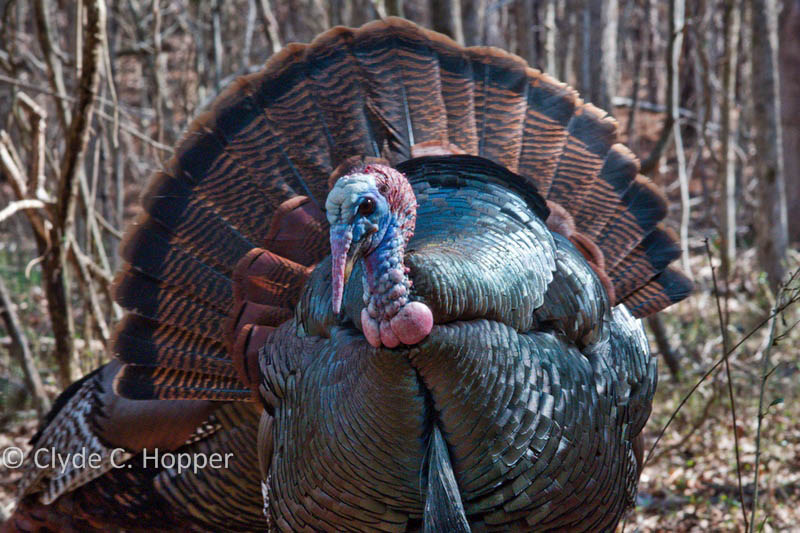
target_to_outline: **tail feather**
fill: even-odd
[[[528,70],[531,82],[528,92],[528,100],[517,172],[534,180],[540,193],[546,197],[549,192],[560,156],[568,137],[567,126],[571,119],[577,103],[577,94],[572,88],[551,78],[545,74],[538,74],[532,70]]]
[[[218,160],[225,161],[231,158],[238,163],[235,167],[241,173],[234,174],[236,178],[224,173],[211,173],[193,187],[195,194],[211,198],[218,196],[249,202],[244,211],[238,211],[238,217],[248,212],[255,220],[248,223],[263,223],[269,219],[264,217],[263,212],[253,213],[254,204],[269,212],[307,188],[303,181],[297,179],[295,167],[285,151],[282,138],[262,106],[264,98],[263,80],[256,74],[242,79],[236,84],[241,94],[227,99],[222,106],[214,106],[212,110],[200,117],[204,124],[226,148],[224,154],[220,154]],[[206,167],[206,171],[214,170],[221,165],[216,160],[211,168]],[[256,243],[263,233],[252,236]]]
[[[668,268],[657,276],[622,300],[635,317],[643,317],[648,316],[684,299],[691,293],[693,286],[692,282],[676,269]]]
[[[173,245],[179,242],[181,248],[198,258],[201,262],[210,265],[223,272],[230,272],[232,265],[226,259],[230,257],[239,257],[255,246],[244,235],[216,212],[217,208],[208,206],[197,191],[188,191],[184,185],[172,178],[160,179],[166,175],[162,174],[156,176],[158,187],[152,187],[147,191],[154,194],[144,196],[142,201],[146,212],[170,234]]]
[[[448,37],[438,34],[429,34],[432,48],[438,58],[440,73],[441,92],[446,111],[449,142],[459,147],[467,153],[476,154],[478,150],[478,137],[475,113],[475,84],[472,63],[464,50]]]
[[[165,286],[184,288],[193,295],[207,303],[222,309],[226,302],[230,301],[232,294],[229,277],[170,242],[171,235],[162,226],[144,214],[134,224],[138,231],[128,232],[120,247],[120,255],[128,263],[122,269],[138,272],[157,280]]]
[[[401,80],[415,143],[430,140],[447,141],[447,115],[441,88],[440,71],[438,60],[426,36],[418,31],[416,26],[409,22],[403,23],[399,21],[391,25],[392,31],[387,33],[393,36],[393,58],[394,68]],[[385,28],[389,28],[388,23]]]
[[[473,61],[473,71],[479,96],[475,102],[479,139],[479,150],[478,154],[513,170],[518,167],[530,83],[528,78],[529,70],[524,61],[517,57],[497,49],[485,48],[470,50]]]
[[[370,110],[384,126],[390,135],[387,139],[390,150],[389,154],[380,153],[394,162],[409,158],[411,146],[416,142],[409,108],[408,97],[402,78],[397,67],[394,63],[395,53],[392,48],[394,41],[389,32],[373,31],[385,28],[385,22],[379,21],[368,24],[359,30],[351,50],[360,65],[367,89],[366,101]]]
[[[607,153],[616,141],[617,131],[617,122],[603,111],[589,104],[585,104],[575,113],[568,126],[568,138],[559,160],[558,167],[547,197],[563,206],[571,214],[578,212],[586,196],[592,193],[601,170]]]
[[[143,400],[154,399],[176,399],[185,400],[200,399],[218,401],[251,401],[251,389],[242,383],[238,376],[233,378],[222,376],[171,368],[147,366],[135,364],[126,364],[115,378],[115,388],[118,394],[126,398]]]
[[[599,176],[591,190],[586,194],[580,207],[573,212],[574,222],[588,238],[595,239],[608,222],[614,219],[625,211],[625,207],[621,199],[638,174],[639,168],[638,160],[628,148],[620,144],[614,144],[607,154]]]
[[[323,119],[323,126],[330,150],[331,165],[335,168],[351,155],[361,153],[366,146],[369,155],[380,156],[380,144],[374,127],[370,126],[364,102],[366,97],[366,89],[360,65],[350,50],[354,37],[353,32],[346,28],[339,27],[318,37],[307,51],[308,73],[317,106]]]
[[[677,238],[673,231],[662,228],[658,228],[647,235],[632,252],[610,270],[609,274],[614,285],[617,298],[623,298],[639,287],[643,286],[649,281],[660,273],[673,261],[679,258],[681,254],[680,247],[677,242]]]
[[[667,205],[666,200],[659,188],[648,179],[639,174],[621,198],[627,209],[613,220],[609,220],[598,236],[596,242],[605,255],[607,268],[612,268],[636,247],[660,221],[664,219],[667,213]]]
[[[150,319],[134,315],[128,315],[116,333],[111,347],[123,362],[153,366],[163,365],[186,370],[218,374],[229,377],[235,377],[236,373],[227,356],[225,347],[222,343],[173,328],[167,328]]]
[[[324,181],[306,179],[310,176],[326,176],[334,169],[330,156],[334,142],[331,136],[327,118],[318,104],[315,96],[317,92],[308,76],[306,64],[301,60],[305,54],[305,47],[298,45],[289,45],[298,49],[294,55],[296,62],[289,64],[281,74],[280,80],[286,84],[284,90],[277,92],[274,87],[273,79],[266,77],[261,79],[257,89],[260,103],[264,110],[264,117],[274,135],[275,143],[289,167],[291,179],[300,186],[294,189],[299,194],[305,194],[319,205],[323,205],[327,194],[327,187]]]
[[[114,290],[115,300],[123,307],[134,310],[134,314],[145,317],[160,323],[182,329],[207,338],[223,341],[223,334],[217,323],[225,320],[227,313],[218,311],[187,295],[181,290],[162,285],[150,278],[123,270],[115,279]]]

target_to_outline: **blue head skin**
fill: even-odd
[[[380,165],[371,165],[338,179],[329,195],[326,204],[327,217],[331,226],[330,235],[332,258],[332,303],[334,312],[340,312],[344,286],[356,261],[363,260],[365,280],[364,287],[364,308],[361,318],[361,324],[366,338],[374,346],[394,347],[401,343],[414,344],[426,337],[432,328],[433,319],[429,309],[424,304],[409,301],[409,290],[411,286],[403,260],[406,244],[413,234],[416,211],[416,201],[411,188],[404,176],[393,169]]]
[[[327,198],[326,205],[327,217],[331,227],[330,236],[332,255],[333,309],[337,314],[340,310],[344,285],[349,277],[354,263],[363,257],[371,255],[380,246],[387,231],[394,223],[388,201],[380,192],[373,176],[366,173],[355,173],[339,179]]]

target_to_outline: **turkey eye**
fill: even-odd
[[[358,214],[366,216],[372,214],[375,210],[376,205],[375,201],[371,198],[365,198],[361,203],[358,208]]]

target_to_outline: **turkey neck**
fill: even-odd
[[[408,231],[403,231],[404,226],[393,216],[387,225],[387,229],[380,243],[375,250],[363,258],[364,268],[364,302],[370,317],[378,321],[391,319],[408,300],[408,294],[411,282],[408,276],[408,269],[404,264],[404,254],[407,243]]]

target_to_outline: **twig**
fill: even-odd
[[[10,181],[12,188],[19,199],[26,199],[27,195],[27,185],[22,173],[21,167],[12,153],[13,145],[10,138],[4,130],[0,130],[0,163]]]
[[[29,90],[71,103],[77,102],[78,98],[68,95],[60,95],[45,87],[10,77],[0,73],[0,82]],[[120,110],[129,118],[133,115],[143,118],[154,116],[155,114],[151,109],[124,103],[119,103]],[[113,100],[109,100],[99,95],[95,95],[95,99],[105,105],[114,105]]]
[[[79,247],[73,236],[71,236],[69,247],[74,264],[80,276],[80,281],[88,293],[89,307],[93,319],[97,327],[97,331],[104,343],[108,341],[110,337],[109,329],[104,317],[104,314],[100,305],[99,299],[86,264],[86,256],[79,252]]]
[[[740,500],[743,518],[746,532],[748,529],[748,523],[745,505],[742,478],[739,439],[738,434],[736,406],[729,361],[729,335],[723,315],[716,275],[715,268],[713,264],[712,255],[707,237],[704,242],[711,272],[720,330],[723,339],[724,361],[727,381],[733,428],[738,486]]]
[[[142,141],[156,149],[172,154],[174,150],[171,146],[161,143],[147,136],[147,135],[124,123],[119,124],[120,129]],[[96,109],[96,114],[100,117],[108,121],[113,123],[115,119],[104,112],[100,109]]]
[[[52,26],[49,13],[49,3],[44,0],[35,0],[34,9],[39,44],[43,52],[47,66],[48,79],[54,92],[59,96],[66,95],[66,90],[63,76],[62,65],[58,55],[54,52],[55,48]],[[66,132],[71,121],[70,110],[64,103],[63,99],[59,98],[56,102],[57,113],[62,129]]]
[[[123,237],[123,233],[112,225],[101,213],[95,211],[95,216],[100,225],[107,231],[116,238],[121,240]]]
[[[282,47],[280,37],[278,31],[278,24],[270,5],[270,0],[257,0],[259,11],[266,36],[271,48],[271,52],[273,55],[280,51]]]
[[[27,185],[22,175],[22,171],[14,160],[10,150],[12,146],[11,141],[5,131],[0,130],[0,168],[5,169],[5,174],[9,179],[15,194],[19,200],[29,200],[27,192]],[[46,231],[43,218],[39,216],[35,216],[32,211],[26,210],[29,222],[36,236],[38,241],[44,244],[49,241],[49,233]]]
[[[221,28],[221,0],[212,0],[211,4],[212,20],[213,50],[215,90],[218,94],[223,86],[221,86],[224,56],[224,51],[222,43]]]
[[[689,178],[687,174],[686,162],[681,130],[680,120],[676,120],[673,130],[673,136],[677,162],[678,178],[680,186],[681,206],[680,241],[682,270],[691,277],[691,269],[689,261],[689,253],[688,234],[690,222],[690,205]]]
[[[250,59],[256,16],[256,11],[255,0],[248,0],[248,7],[245,32],[244,43],[242,51],[242,66],[245,68],[250,65]]]
[[[24,199],[11,202],[10,204],[0,211],[0,222],[2,222],[20,210],[29,209],[42,209],[47,205],[39,199]]]
[[[650,448],[643,464],[647,464],[661,439],[677,415],[677,414],[700,386],[723,362],[724,358],[732,354],[745,342],[757,332],[773,318],[795,303],[800,301],[800,293],[778,306],[766,317],[741,338],[738,342],[710,367],[692,387],[688,393],[684,396],[678,406],[674,409],[665,425],[660,431]],[[800,267],[791,278],[793,279],[800,274]]]
[[[60,95],[47,89],[13,79],[0,74],[0,81],[11,85],[18,86],[70,102],[77,102],[76,98],[65,95]],[[147,135],[124,123],[119,124],[120,129],[143,141],[154,148],[171,154],[174,150],[172,147],[161,143],[147,136]],[[95,112],[98,116],[113,124],[118,120],[98,108]],[[98,97],[94,98],[107,104],[108,101]]]
[[[113,72],[109,42],[107,33],[105,31],[103,35],[104,66],[108,89],[111,95],[113,114],[112,144],[115,151],[118,150],[120,122],[119,119],[119,104]]]
[[[74,206],[78,191],[78,182],[77,178],[88,140],[90,126],[94,109],[94,97],[98,90],[103,38],[105,27],[105,5],[103,0],[94,0],[86,5],[87,16],[86,33],[86,41],[84,51],[83,69],[78,87],[79,95],[73,114],[74,118],[69,125],[66,147],[60,167],[58,193],[58,204],[56,225],[63,236],[69,234],[74,221]]]
[[[749,533],[753,533],[758,504],[760,459],[761,453],[761,432],[764,415],[763,408],[767,380],[772,372],[769,368],[770,364],[771,349],[775,342],[776,336],[778,317],[782,311],[781,304],[787,289],[800,273],[799,267],[792,275],[787,282],[783,284],[778,292],[772,317],[768,342],[762,353],[762,375],[760,386],[757,421],[756,442],[756,448],[754,464],[754,491]],[[796,301],[800,296],[800,289],[797,289],[789,301]]]
[[[32,145],[31,150],[32,154],[27,186],[31,196],[41,199],[45,194],[43,188],[44,184],[45,162],[45,149],[46,145],[45,132],[47,115],[44,109],[25,93],[21,91],[17,93],[17,97],[22,107],[26,110],[29,115],[32,128]]]
[[[152,34],[153,52],[150,61],[151,67],[153,71],[154,91],[154,106],[156,114],[156,137],[159,143],[163,143],[164,139],[165,121],[164,107],[166,87],[166,81],[164,77],[165,63],[165,57],[163,53],[161,30],[162,18],[158,0],[152,0],[151,4],[153,24]]]

